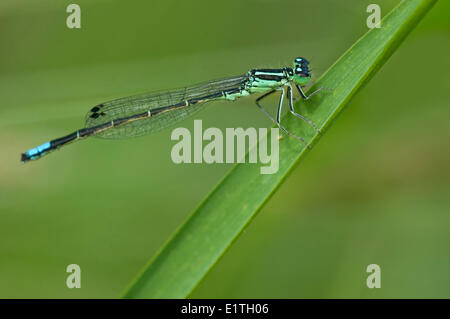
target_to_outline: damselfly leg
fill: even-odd
[[[283,130],[286,134],[299,140],[309,148],[311,148],[309,144],[302,138],[295,135],[290,132],[285,128],[282,126],[280,121],[281,117],[282,107],[284,99],[285,93],[283,88],[278,89],[270,91],[264,94],[256,99],[256,105],[264,112],[266,116],[279,126],[279,128]],[[272,94],[277,91],[281,91],[281,94],[278,107],[276,120],[272,117],[268,111],[260,104],[260,101],[266,97]]]
[[[300,114],[299,114],[296,112],[295,112],[293,104],[293,92],[292,85],[289,85],[288,88],[288,97],[290,109],[290,112],[297,117],[301,119],[310,125],[319,133],[321,133],[320,129],[311,121]]]
[[[297,84],[295,84],[296,87],[298,91],[304,100],[307,100],[313,96],[317,93],[322,90],[331,90],[331,89],[323,87],[321,87],[316,90],[307,96],[303,91],[299,85]]]

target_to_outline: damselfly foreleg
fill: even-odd
[[[320,91],[324,89],[327,90],[331,90],[331,89],[323,87],[321,87],[316,90],[307,96],[303,91],[301,87],[297,84],[295,84],[296,87],[298,91],[304,100],[307,100],[313,96]]]
[[[311,121],[300,114],[296,112],[295,112],[293,104],[293,91],[292,86],[290,83],[288,86],[288,97],[290,109],[290,112],[297,117],[301,119],[310,125],[319,133],[321,133],[320,129]]]
[[[299,140],[309,148],[311,148],[310,147],[303,138],[297,136],[291,133],[285,128],[282,126],[280,121],[281,117],[282,106],[285,94],[283,88],[278,89],[270,91],[264,94],[258,98],[256,100],[256,105],[275,123],[287,134]],[[278,109],[277,112],[277,116],[275,120],[270,114],[259,102],[264,98],[272,94],[276,91],[277,91],[280,90],[281,92]]]

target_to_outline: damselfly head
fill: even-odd
[[[299,57],[294,60],[294,73],[299,76],[302,77],[311,77],[311,74],[309,68],[309,62],[305,58]]]
[[[306,59],[301,57],[297,57],[294,61],[294,69],[293,67],[294,73],[294,80],[297,84],[301,85],[305,85],[309,81],[311,77],[311,73],[309,67],[309,61]]]

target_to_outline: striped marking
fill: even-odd
[[[259,69],[251,70],[250,73],[254,81],[267,81],[280,82],[283,80],[288,80],[289,73],[289,69],[287,68],[283,68],[285,69]],[[292,73],[292,69],[291,68],[290,73]]]

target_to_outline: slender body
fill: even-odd
[[[265,93],[256,100],[257,106],[286,133],[300,140],[306,144],[303,139],[292,134],[280,124],[280,120],[283,102],[286,90],[291,113],[310,124],[318,131],[317,127],[310,121],[294,111],[293,104],[293,83],[296,87],[303,99],[307,99],[321,89],[313,92],[310,96],[306,96],[301,88],[309,82],[311,78],[308,61],[303,58],[295,58],[293,68],[271,69],[254,69],[241,76],[227,78],[172,91],[152,93],[123,98],[103,103],[92,108],[87,114],[84,128],[63,137],[55,139],[29,150],[21,155],[22,162],[38,159],[52,151],[72,142],[91,136],[114,139],[144,135],[167,128],[198,112],[206,102],[221,100],[227,100],[232,101],[256,93]],[[281,92],[280,100],[276,118],[272,117],[259,103],[262,99],[277,91]]]

